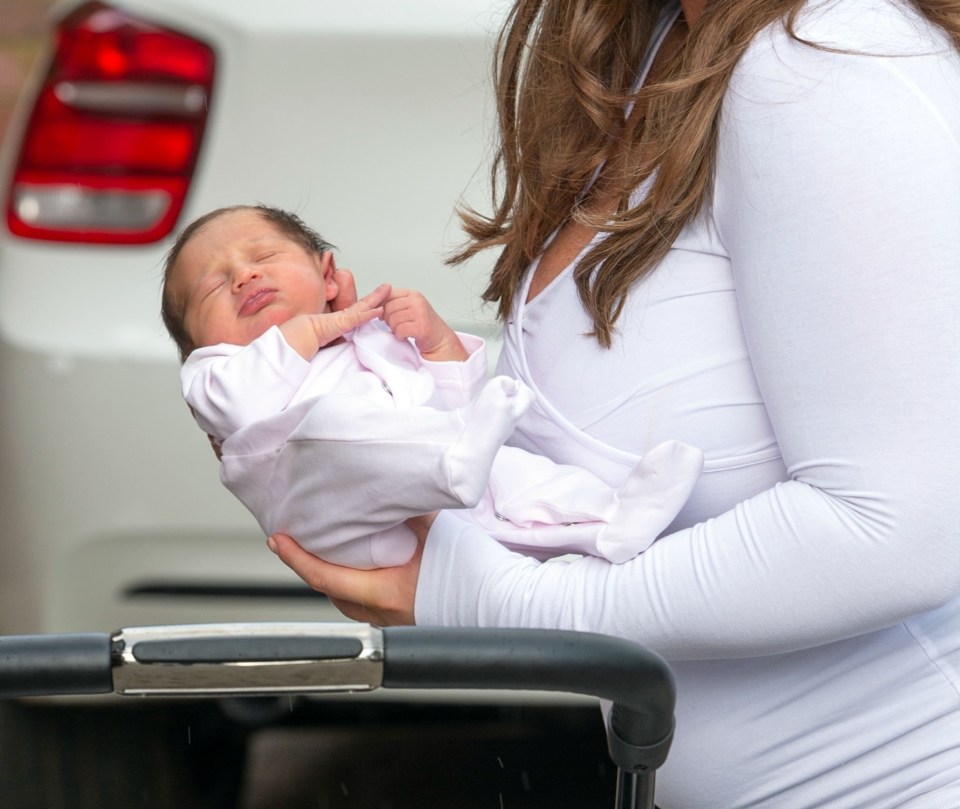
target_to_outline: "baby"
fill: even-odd
[[[702,469],[702,452],[674,440],[649,450],[617,490],[590,473],[503,444],[533,399],[528,387],[505,376],[488,380],[483,340],[451,330],[420,293],[382,285],[359,300],[345,300],[344,270],[337,270],[330,245],[292,213],[267,206],[237,206],[214,211],[189,224],[170,251],[164,270],[162,318],[180,353],[182,391],[198,424],[211,438],[221,458],[221,480],[250,510],[266,533],[292,534],[310,552],[337,564],[366,569],[403,564],[414,554],[416,540],[403,520],[441,509],[452,509],[510,547],[540,558],[572,553],[597,555],[619,564],[645,550],[672,521],[688,497]]]

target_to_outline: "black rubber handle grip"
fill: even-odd
[[[175,640],[162,640],[142,641],[133,646],[133,655],[139,663],[210,664],[244,662],[278,662],[296,660],[321,660],[351,658],[359,657],[363,650],[363,644],[359,639],[346,637],[321,638],[306,636],[194,638],[183,638]]]
[[[675,689],[672,673],[660,657],[635,643],[603,635],[569,631],[514,629],[457,629],[413,627],[389,627],[384,629],[384,688],[448,688],[564,691],[595,696],[614,703],[609,716],[610,754],[620,768],[634,773],[655,769],[663,763],[673,737]]]
[[[91,633],[76,633],[61,635],[37,635],[0,637],[0,698],[32,696],[108,693],[113,691],[110,648],[111,640],[109,634]]]

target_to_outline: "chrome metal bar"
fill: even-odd
[[[259,695],[343,691],[369,691],[380,687],[383,677],[383,637],[380,629],[362,623],[244,623],[123,628],[111,637],[114,692],[125,695]]]
[[[618,770],[615,801],[615,809],[655,809],[654,798],[656,771],[652,771],[645,773],[635,773]]]

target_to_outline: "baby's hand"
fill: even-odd
[[[331,311],[339,311],[347,308],[357,302],[357,293],[354,279],[351,271],[344,269],[335,269],[333,275],[333,279],[337,288],[337,294],[335,298],[329,302]]]
[[[391,286],[385,283],[380,285],[372,292],[343,309],[336,311],[308,316],[314,329],[319,349],[359,326],[384,314],[384,304],[391,295]]]
[[[468,359],[468,354],[454,331],[443,321],[423,295],[417,291],[401,289],[394,289],[384,304],[382,318],[398,339],[413,339],[422,357],[432,361],[462,361]]]
[[[372,292],[343,309],[326,313],[300,315],[292,318],[279,327],[287,343],[305,359],[311,360],[321,348],[333,342],[360,325],[383,315],[383,304],[390,295],[391,289],[390,284],[381,284]]]

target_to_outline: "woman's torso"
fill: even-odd
[[[658,802],[666,809],[731,809],[735,806],[794,807],[960,807],[960,753],[960,602],[875,633],[803,651],[737,660],[674,663],[678,686],[678,725],[674,747],[659,780]],[[676,438],[704,449],[705,472],[673,529],[699,523],[788,478],[753,370],[742,328],[732,265],[711,209],[685,231],[658,268],[630,293],[609,351],[598,347],[567,266],[527,301],[526,287],[505,328],[505,343],[498,370],[521,378],[537,391],[537,403],[518,428],[512,443],[562,462],[583,465],[615,484],[638,457],[660,441]],[[905,792],[900,774],[907,770],[914,782]]]

